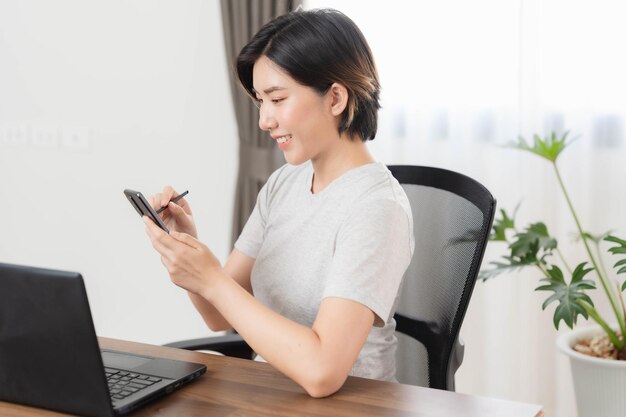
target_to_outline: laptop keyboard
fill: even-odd
[[[105,367],[105,371],[108,382],[108,385],[111,398],[117,400],[121,400],[162,380],[162,379],[148,375],[124,371]]]

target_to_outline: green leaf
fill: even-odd
[[[506,230],[511,229],[515,229],[514,218],[511,218],[504,209],[501,209],[500,212],[501,217],[495,219],[492,228],[492,232],[489,239],[493,241],[506,241]]]
[[[572,274],[572,278],[569,284],[566,283],[562,272],[556,265],[547,270],[548,276],[540,281],[545,284],[536,288],[537,291],[550,291],[555,292],[541,305],[544,310],[551,302],[558,301],[558,304],[555,310],[553,320],[556,329],[562,320],[568,327],[573,328],[579,315],[588,318],[588,314],[578,301],[584,301],[593,306],[592,300],[584,291],[596,288],[594,282],[590,280],[583,279],[586,274],[593,270],[593,268],[585,268],[586,262],[583,262],[576,267]]]
[[[505,272],[509,272],[521,269],[527,266],[536,264],[536,260],[531,262],[513,259],[506,256],[501,257],[506,260],[506,263],[502,262],[490,262],[489,265],[495,266],[491,269],[479,271],[478,279],[485,281],[489,279],[493,278]]]
[[[626,240],[624,240],[612,235],[605,237],[604,240],[610,242],[618,244],[608,249],[608,251],[614,255],[626,254]],[[626,265],[626,258],[625,258],[618,261],[614,266],[614,268],[617,269],[617,274],[626,273],[626,266],[621,265]],[[622,292],[624,289],[624,283],[622,286]],[[617,268],[623,266],[618,269]]]
[[[576,267],[572,274],[571,284],[574,284],[582,286],[585,285],[591,285],[590,289],[595,289],[595,283],[590,280],[585,280],[583,279],[585,275],[594,269],[593,267],[585,269],[586,262],[582,262]]]
[[[510,145],[515,148],[531,152],[541,157],[549,160],[555,162],[560,154],[573,140],[567,141],[568,132],[566,132],[559,138],[554,130],[551,134],[542,139],[542,138],[535,134],[533,137],[533,146],[529,145],[523,137],[518,137],[518,142]]]
[[[549,235],[547,228],[544,223],[539,222],[529,225],[525,231],[516,235],[517,240],[510,245],[512,257],[527,258],[537,259],[537,254],[540,250],[549,253],[557,247],[557,241]]]
[[[621,245],[622,246],[626,246],[626,240],[621,239],[613,235],[609,235],[603,240],[607,241],[617,243]]]
[[[511,252],[509,256],[503,256],[504,261],[495,262],[491,262],[492,268],[480,271],[478,278],[484,281],[497,276],[505,272],[516,270],[528,266],[535,266],[539,264],[545,264],[545,258],[551,254],[553,249],[557,247],[557,241],[550,237],[546,226],[542,223],[531,224],[524,232],[515,235],[515,239],[509,246]],[[501,221],[504,226],[506,219],[511,220],[504,211]]]

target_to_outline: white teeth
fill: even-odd
[[[288,135],[281,137],[277,139],[277,142],[280,144],[287,142],[291,137],[291,135]]]

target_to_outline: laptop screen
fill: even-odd
[[[126,413],[195,379],[206,371],[206,365],[110,351],[100,351],[82,276],[78,273],[0,263],[0,400],[56,410],[87,416],[102,417]]]

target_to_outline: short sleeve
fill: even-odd
[[[392,199],[371,201],[356,208],[350,215],[338,231],[335,250],[331,266],[330,274],[323,297],[336,297],[349,299],[360,303],[371,309],[376,314],[375,327],[383,326],[391,317],[392,311],[403,277],[412,255],[412,228],[409,215],[400,203]]]
[[[243,229],[234,246],[240,251],[251,258],[256,259],[262,245],[264,236],[264,232],[267,219],[267,204],[268,182],[262,188],[258,194],[255,206]]]

